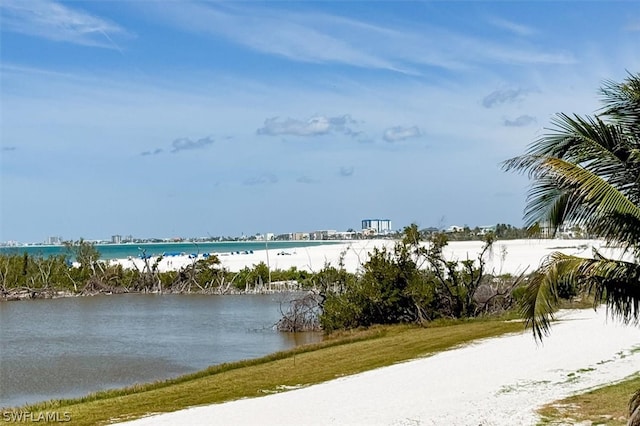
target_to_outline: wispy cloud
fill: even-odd
[[[301,176],[296,179],[296,182],[304,184],[310,184],[317,183],[317,181],[307,176]]]
[[[210,137],[206,137],[194,141],[188,138],[181,138],[177,139],[172,142],[172,146],[171,153],[175,153],[186,150],[192,150],[205,148],[209,145],[214,143],[214,140]]]
[[[575,59],[571,55],[553,50],[543,51],[530,46],[522,46],[511,40],[497,41],[450,30],[431,25],[421,25],[420,29],[390,24],[379,24],[315,11],[305,12],[286,10],[273,6],[268,8],[256,6],[255,2],[249,7],[230,2],[202,4],[191,1],[164,4],[161,12],[168,21],[184,30],[224,38],[252,50],[298,62],[325,64],[340,64],[361,68],[388,70],[411,75],[422,75],[421,66],[436,67],[451,70],[470,69],[478,63],[497,63],[522,64],[545,63],[573,63]],[[527,28],[511,23],[510,30],[524,32]],[[508,26],[509,22],[504,20],[502,26]]]
[[[522,100],[526,92],[525,90],[518,88],[520,89],[500,89],[496,90],[484,97],[482,101],[482,105],[486,108],[491,108],[507,103],[511,103],[516,102]]]
[[[636,20],[630,22],[623,28],[627,31],[636,32],[640,31],[640,19],[636,19]]]
[[[528,115],[521,115],[512,120],[510,119],[504,119],[503,124],[508,127],[523,127],[536,122],[536,118],[532,116]]]
[[[354,173],[354,167],[350,166],[351,167],[346,167],[344,166],[339,169],[339,175],[342,177],[349,177],[353,175]]]
[[[349,23],[338,17],[327,17],[318,13],[307,14],[281,10],[275,6],[267,8],[257,6],[255,2],[251,7],[244,7],[229,3],[219,4],[183,1],[173,7],[163,7],[164,16],[186,30],[222,36],[238,44],[259,52],[283,57],[298,62],[325,63],[338,63],[361,67],[397,70],[394,64],[379,56],[368,52],[352,40],[341,37],[340,33]]]
[[[257,130],[257,134],[274,136],[279,135],[310,136],[318,136],[333,133],[339,133],[356,136],[360,133],[355,131],[349,126],[357,123],[348,115],[344,115],[335,117],[319,116],[312,117],[307,120],[301,120],[290,118],[282,119],[275,117],[266,119],[263,126]]]
[[[266,173],[259,176],[246,179],[243,183],[244,185],[251,186],[271,184],[274,184],[278,182],[278,179],[276,175],[268,173]]]
[[[415,138],[421,136],[422,134],[420,130],[417,126],[407,127],[398,126],[394,126],[385,130],[383,134],[383,139],[388,142],[395,142],[405,140],[411,138]]]
[[[163,149],[159,148],[156,149],[152,151],[145,151],[140,154],[142,156],[146,156],[157,155],[163,152]]]
[[[535,30],[525,25],[520,24],[512,21],[497,17],[490,17],[488,20],[489,23],[495,27],[503,29],[520,36],[529,36],[535,34]]]
[[[69,7],[60,3],[48,0],[3,0],[0,4],[0,21],[4,30],[58,41],[68,42],[76,44],[109,48],[120,49],[113,39],[113,35],[130,35],[127,31],[120,26],[102,18],[92,15],[81,10]]]
[[[2,151],[5,152],[15,151],[18,148],[14,146],[5,146],[7,147],[2,147]]]

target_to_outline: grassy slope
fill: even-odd
[[[595,425],[627,425],[627,402],[636,390],[640,389],[640,375],[637,374],[621,382],[600,388],[551,403],[538,410],[543,419],[543,424],[571,424],[581,422],[591,422]]]
[[[148,413],[169,412],[192,406],[227,401],[244,397],[255,397],[279,390],[280,385],[306,385],[368,370],[445,350],[473,340],[523,330],[523,323],[499,321],[462,322],[426,328],[402,326],[376,327],[365,331],[345,332],[320,344],[301,347],[293,350],[278,353],[259,359],[215,366],[201,372],[171,380],[119,390],[102,392],[77,400],[54,401],[23,408],[31,413],[56,411],[70,413],[73,424],[84,425],[103,424],[115,421],[140,417]]]
[[[621,382],[589,391],[547,404],[538,410],[542,418],[542,424],[570,424],[582,422],[591,422],[595,425],[627,425],[627,407],[629,399],[636,390],[640,389],[640,375],[635,375]],[[562,308],[592,308],[594,299],[589,298],[581,301],[563,305]]]

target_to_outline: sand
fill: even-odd
[[[288,269],[293,266],[301,270],[317,272],[327,264],[337,267],[341,256],[343,256],[344,268],[350,272],[357,272],[366,261],[374,248],[393,247],[394,242],[389,240],[359,240],[355,241],[345,241],[338,244],[317,246],[302,248],[259,250],[249,254],[235,254],[223,253],[217,254],[223,267],[235,273],[248,265],[250,267],[261,262],[269,265],[272,269]],[[593,248],[602,249],[605,244],[599,240],[553,240],[507,240],[495,242],[490,253],[486,257],[486,272],[518,274],[524,271],[530,272],[536,269],[544,257],[554,251],[590,257]],[[479,241],[449,242],[443,251],[447,260],[457,260],[476,259],[484,244]],[[159,271],[175,270],[195,261],[187,256],[164,257],[159,266]],[[113,260],[126,267],[133,267],[134,262],[141,269],[144,261],[137,258]],[[606,254],[612,254],[611,250],[605,250]]]
[[[262,397],[193,408],[146,418],[128,423],[132,425],[221,424],[249,425],[536,425],[536,407],[573,394],[622,379],[638,371],[640,363],[640,329],[606,319],[605,309],[596,312],[592,310],[564,311],[559,314],[561,320],[553,326],[552,333],[541,345],[536,343],[529,332],[488,339],[431,356],[299,389]]]
[[[198,407],[145,418],[128,423],[132,425],[221,424],[250,425],[502,425],[534,425],[537,420],[535,409],[544,404],[609,383],[621,380],[639,371],[640,359],[640,328],[626,326],[607,317],[605,308],[597,310],[561,311],[549,337],[540,344],[534,340],[530,331],[483,340],[431,356],[311,386],[301,383],[298,389],[256,398]],[[554,240],[517,240],[496,242],[492,255],[487,258],[487,269],[499,273],[517,273],[535,269],[543,257],[556,250],[569,254],[590,256],[593,248],[598,248],[610,255],[620,255],[612,250],[606,250],[602,241]],[[392,244],[387,241],[359,241],[339,245],[290,250],[290,255],[277,255],[276,249],[268,253],[271,267],[287,268],[291,266],[317,271],[326,262],[335,263],[346,248],[345,268],[355,272],[367,258],[366,254],[372,247]],[[444,253],[450,259],[476,258],[481,246],[479,242],[453,242]],[[232,271],[267,259],[264,251],[244,256],[221,256],[223,265]]]

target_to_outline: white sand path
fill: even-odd
[[[543,404],[608,383],[617,381],[637,372],[640,365],[640,330],[632,326],[625,326],[606,317],[604,308],[596,312],[592,310],[562,311],[559,315],[560,321],[553,326],[551,335],[541,344],[536,344],[530,332],[521,333],[483,340],[431,356],[295,390],[267,396],[193,408],[145,418],[127,424],[133,425],[208,425],[212,424],[259,425],[532,425],[536,423],[535,409]]]

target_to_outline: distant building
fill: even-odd
[[[310,238],[309,233],[297,232],[298,233],[293,233],[293,240],[309,240]]]
[[[378,234],[386,234],[392,230],[391,221],[388,219],[365,219],[361,221],[362,226],[362,230],[371,230]]]
[[[342,240],[349,240],[354,239],[358,236],[356,231],[342,231],[340,232],[336,232],[334,238]]]
[[[111,242],[114,244],[121,244],[123,239],[121,235],[113,235],[111,238]]]
[[[62,237],[58,236],[51,236],[47,238],[45,242],[48,245],[61,245],[63,240],[62,241]]]
[[[485,235],[489,233],[492,233],[496,231],[496,226],[494,225],[490,225],[492,226],[481,226],[477,228],[479,228],[479,232],[478,235]]]
[[[321,230],[319,231],[315,231],[310,233],[310,239],[313,240],[323,240],[336,239],[337,234],[337,230]]]

